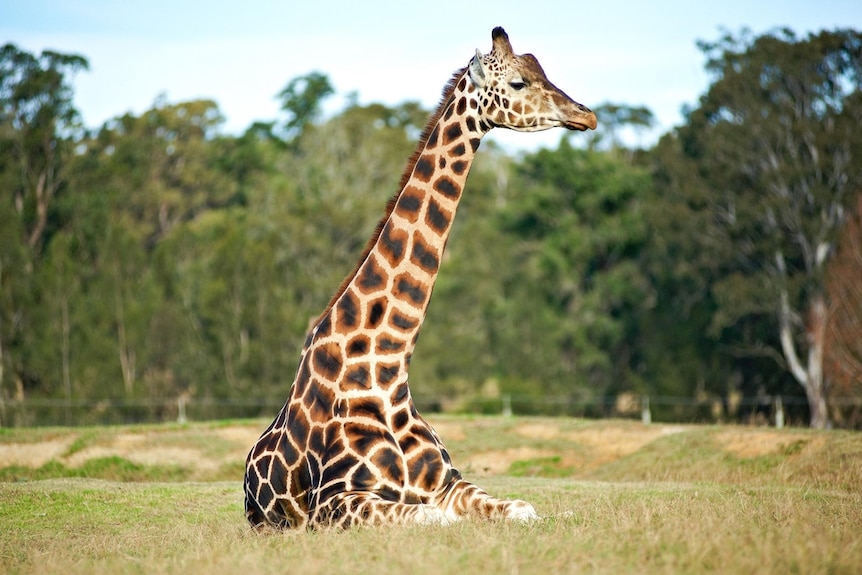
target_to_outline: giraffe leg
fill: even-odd
[[[467,516],[475,516],[484,518],[523,521],[540,519],[534,508],[530,503],[520,500],[510,500],[495,498],[476,485],[458,478],[446,492],[439,505],[445,512],[446,517],[455,520]]]
[[[371,492],[344,492],[335,495],[320,506],[310,521],[313,527],[348,528],[355,526],[414,524],[431,524],[448,525],[452,520],[439,507],[429,504],[402,503],[386,500]]]

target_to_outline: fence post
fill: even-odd
[[[187,422],[186,413],[186,399],[184,395],[180,395],[177,400],[178,404],[178,415],[177,422],[180,424],[184,424]]]
[[[776,429],[782,429],[784,426],[784,420],[785,418],[781,396],[777,396],[775,400],[775,425]]]
[[[502,398],[502,415],[505,417],[511,417],[512,415],[511,398],[510,394],[504,394]]]
[[[650,396],[646,395],[642,397],[642,423],[645,425],[651,425],[651,415],[649,403],[649,397]]]

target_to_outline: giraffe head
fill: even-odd
[[[573,130],[595,129],[597,124],[596,115],[588,108],[576,102],[549,81],[538,61],[532,54],[515,55],[504,28],[498,27],[492,31],[493,46],[490,53],[483,56],[478,49],[469,65],[467,73],[473,85],[479,92],[480,112],[486,123],[493,127],[502,127],[520,131],[540,131],[556,127],[562,127]]]

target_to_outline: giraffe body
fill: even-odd
[[[503,29],[492,31],[493,50],[483,57],[478,51],[468,66],[454,74],[406,169],[399,189],[353,273],[349,275],[307,336],[288,401],[248,454],[244,486],[247,518],[254,527],[296,528],[347,527],[359,524],[446,523],[471,515],[493,518],[528,519],[538,517],[532,506],[524,501],[496,499],[461,477],[438,435],[415,409],[407,382],[408,367],[425,314],[461,194],[481,138],[495,126],[531,132],[558,126],[579,130],[596,128],[596,116],[552,85],[532,55],[515,56]]]

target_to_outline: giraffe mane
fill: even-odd
[[[384,214],[378,223],[373,234],[367,243],[357,264],[351,273],[346,276],[336,293],[330,300],[325,309],[311,326],[316,326],[330,311],[332,307],[343,294],[366,260],[373,247],[377,241],[396,204],[398,198],[409,180],[422,153],[435,127],[452,100],[452,96],[459,81],[467,71],[466,67],[456,71],[443,89],[441,99],[436,110],[430,117],[420,136],[416,147],[409,159],[400,180],[397,192],[388,200]]]

